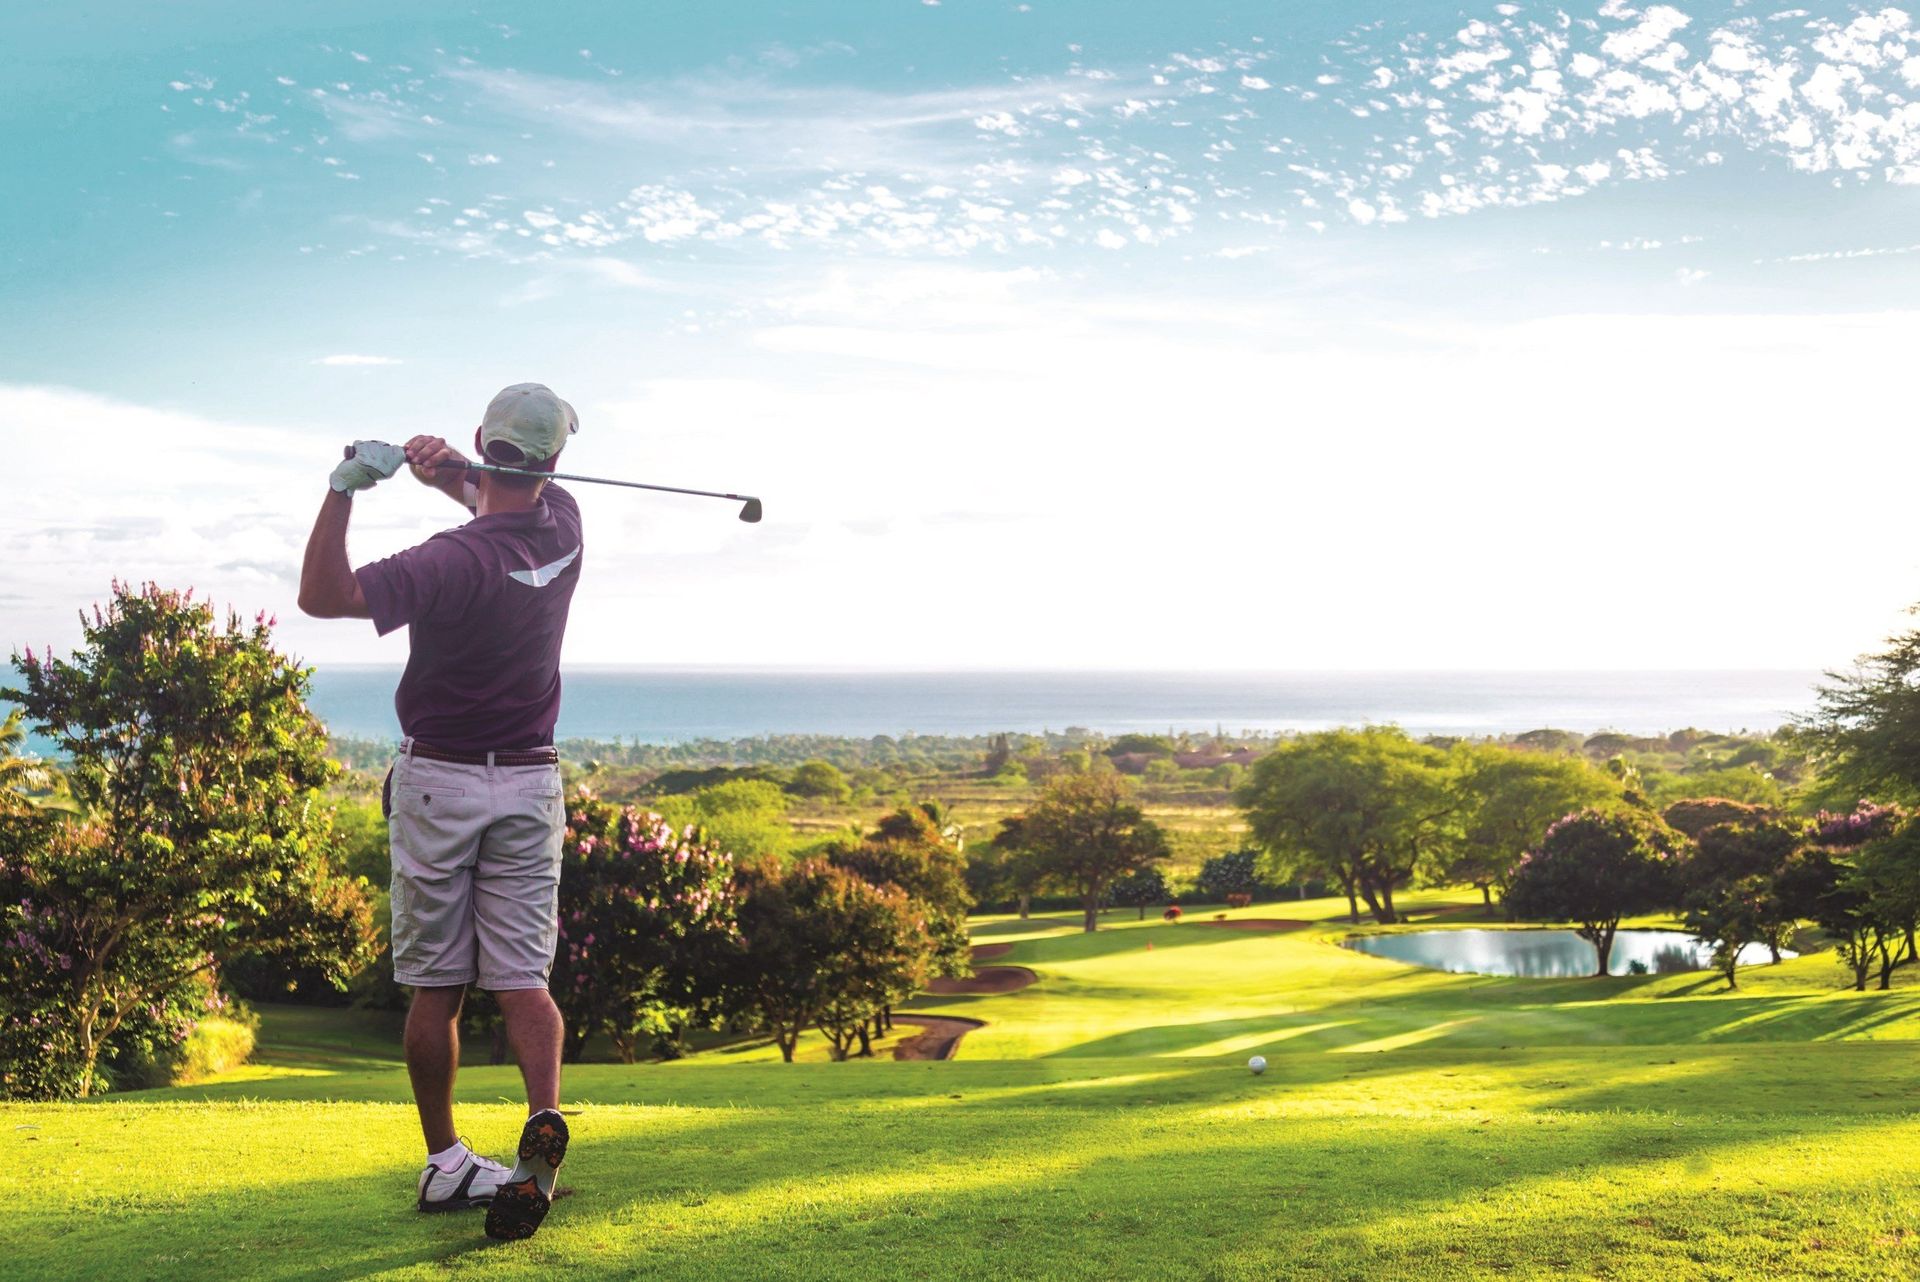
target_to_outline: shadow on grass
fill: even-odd
[[[1531,1004],[1475,1002],[1472,990],[1416,993],[1403,998],[1388,994],[1315,1004],[1310,999],[1245,1017],[1144,1025],[1053,1051],[1046,1058],[1194,1055],[1259,1052],[1270,1047],[1292,1051],[1398,1050],[1414,1046],[1495,1049],[1513,1046],[1652,1045],[1730,1042],[1810,1042],[1865,1037],[1899,1024],[1901,1033],[1920,1033],[1920,1007],[1902,994],[1749,998],[1736,995],[1670,1002],[1600,1000]]]
[[[1833,1151],[1882,1143],[1882,1128],[1910,1118],[1903,1047],[1693,1048],[1674,1062],[1652,1050],[1521,1052],[1501,1058],[1447,1051],[1369,1056],[1279,1055],[1264,1079],[1216,1065],[1140,1060],[1085,1066],[1058,1063],[614,1068],[579,1070],[569,1096],[598,1101],[581,1112],[565,1181],[578,1189],[533,1243],[497,1248],[482,1242],[477,1216],[422,1217],[411,1210],[413,1129],[403,1073],[386,1073],[387,1109],[213,1110],[236,1162],[263,1175],[237,1199],[196,1195],[191,1187],[114,1200],[92,1210],[16,1203],[12,1230],[31,1234],[11,1257],[32,1276],[94,1276],[118,1248],[138,1248],[118,1276],[248,1276],[288,1280],[481,1266],[510,1273],[670,1277],[1219,1276],[1220,1251],[1253,1251],[1246,1276],[1274,1276],[1309,1239],[1327,1253],[1301,1256],[1336,1276],[1383,1276],[1379,1251],[1402,1261],[1456,1246],[1460,1208],[1499,1202],[1512,1225],[1530,1226],[1535,1251],[1562,1250],[1565,1223],[1612,1233],[1619,1205],[1638,1205],[1681,1174],[1790,1143]],[[320,1149],[393,1143],[395,1158],[352,1180],[273,1159],[293,1126]],[[1692,1214],[1740,1216],[1751,1180],[1697,1191]],[[1663,1078],[1713,1125],[1676,1127],[1648,1091]],[[204,1110],[178,1104],[120,1109],[120,1126]],[[1911,1144],[1891,1166],[1882,1151],[1871,1182],[1920,1175]],[[1767,1171],[1779,1184],[1864,1193],[1819,1176]],[[1759,1083],[1767,1092],[1747,1114],[1728,1109]],[[490,1070],[461,1091],[469,1098],[512,1070]]]

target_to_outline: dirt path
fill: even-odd
[[[966,1033],[985,1026],[984,1021],[963,1018],[910,1015],[895,1015],[893,1022],[897,1024],[919,1025],[923,1031],[896,1043],[893,1050],[895,1060],[946,1060],[952,1058],[959,1042]]]
[[[1194,924],[1219,928],[1250,931],[1274,931],[1298,929],[1310,926],[1310,922],[1304,920],[1269,918],[1246,918],[1242,919],[1216,920],[1200,921]]]
[[[989,943],[973,945],[971,951],[972,960],[978,962],[992,959],[1006,954],[1014,947],[1014,943]]]
[[[927,983],[927,992],[940,995],[979,994],[1001,994],[1020,990],[1036,982],[1038,977],[1031,969],[1019,966],[986,966],[976,968],[973,976],[966,978],[934,978]]]

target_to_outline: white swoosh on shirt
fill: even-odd
[[[581,550],[578,546],[561,558],[546,565],[529,570],[508,571],[510,578],[533,587],[543,587],[559,576],[578,556]]]

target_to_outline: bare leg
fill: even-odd
[[[442,1152],[458,1142],[452,1111],[453,1090],[459,1057],[458,1019],[464,997],[465,987],[415,988],[406,1023],[404,1045],[412,1087],[429,1155]]]
[[[495,995],[503,1013],[508,1037],[525,1082],[530,1114],[546,1109],[557,1109],[564,1027],[562,1016],[546,989],[498,991]]]

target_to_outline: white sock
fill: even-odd
[[[457,1141],[454,1145],[438,1153],[429,1154],[428,1163],[438,1168],[444,1173],[450,1173],[458,1168],[470,1151],[465,1141]]]

